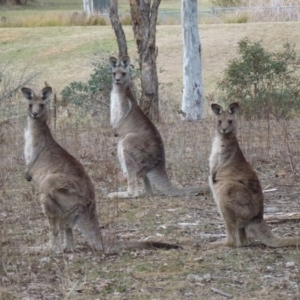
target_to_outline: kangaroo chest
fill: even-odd
[[[212,149],[211,154],[209,159],[209,163],[210,171],[215,168],[219,165],[219,162],[221,158],[222,152],[222,148],[225,146],[222,146],[222,141],[220,138],[216,137],[215,137],[212,145]]]
[[[110,114],[110,123],[113,128],[116,129],[119,127],[123,119],[127,116],[130,111],[131,107],[131,103],[122,93],[118,93],[113,91],[111,93]]]
[[[24,133],[25,142],[24,151],[25,160],[27,165],[28,165],[34,162],[44,148],[45,146],[45,142],[44,129],[41,124],[38,124],[38,126],[34,126],[30,121],[28,123]]]
[[[32,131],[30,127],[31,126],[27,126],[24,133],[25,144],[24,151],[25,160],[27,165],[29,164],[32,158],[33,154],[33,144],[34,146],[33,139]]]

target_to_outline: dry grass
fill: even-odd
[[[225,299],[209,289],[214,287],[233,295],[235,299],[300,299],[299,286],[299,249],[290,248],[273,250],[263,247],[249,247],[241,249],[220,249],[208,250],[206,244],[213,239],[213,234],[225,234],[225,228],[211,197],[185,197],[176,199],[158,196],[147,199],[108,201],[104,198],[107,193],[126,186],[116,158],[116,143],[108,123],[99,123],[97,117],[84,116],[71,109],[71,114],[68,118],[63,109],[59,107],[56,131],[51,124],[54,135],[59,142],[83,163],[95,184],[100,222],[105,232],[114,233],[118,239],[143,239],[148,238],[182,243],[185,249],[178,251],[125,251],[115,256],[105,256],[91,251],[77,231],[78,248],[74,253],[59,255],[40,253],[34,255],[20,254],[20,247],[37,245],[48,241],[48,227],[34,188],[23,177],[24,164],[23,151],[23,130],[26,123],[24,100],[17,96],[0,104],[0,278],[0,299],[186,299]],[[176,184],[185,185],[206,183],[208,171],[208,159],[215,124],[207,110],[205,121],[197,123],[182,123],[176,112],[181,100],[182,54],[181,30],[179,26],[165,26],[158,29],[157,40],[159,49],[158,68],[165,70],[158,75],[161,83],[161,112],[162,122],[158,126],[165,143],[168,173]],[[31,85],[38,91],[46,80],[58,92],[72,80],[86,80],[91,70],[90,64],[100,41],[107,54],[117,52],[111,29],[75,27],[71,28],[1,29],[1,47],[0,65],[5,61],[13,61],[17,65],[27,64],[33,69],[44,71]],[[266,193],[266,207],[274,207],[281,212],[295,212],[299,210],[299,186],[300,156],[298,144],[300,119],[284,124],[290,133],[288,140],[281,124],[272,123],[269,130],[264,122],[254,123],[240,121],[239,138],[246,156],[256,170],[264,187],[277,188],[276,192]],[[205,25],[200,27],[203,53],[203,75],[206,91],[213,91],[217,79],[226,65],[227,61],[235,56],[238,41],[246,36],[262,39],[264,45],[273,49],[281,46],[283,36],[290,40],[299,40],[299,23],[276,23],[275,24]],[[300,235],[300,223],[294,222],[271,224],[275,233],[282,235]],[[130,28],[126,28],[131,57],[136,53]]]
[[[25,9],[11,9],[12,7],[7,8],[0,11],[0,27],[8,28],[11,27],[34,27],[57,26],[99,26],[110,25],[110,21],[107,12],[102,12],[102,15],[96,15],[89,17],[82,12],[82,3],[78,1],[74,2],[69,2],[61,4],[57,2],[52,3],[51,1],[46,2],[39,0]],[[241,1],[240,6],[224,10],[217,7],[212,11],[212,3],[207,0],[198,2],[198,10],[203,12],[199,14],[199,23],[204,24],[242,23],[263,22],[277,22],[298,21],[300,17],[299,3],[297,0],[273,0],[263,1],[259,0]],[[181,24],[181,0],[163,0],[159,7],[158,25],[177,25]],[[127,0],[119,1],[120,20],[123,25],[131,25],[130,6]]]
[[[241,23],[264,22],[280,22],[295,21],[299,21],[300,18],[299,1],[295,0],[253,0],[250,1],[246,0],[242,0],[240,6],[235,10],[223,11],[216,15],[210,19],[206,19],[206,22],[215,23]]]
[[[62,3],[55,1],[36,0],[25,7],[11,6],[1,7],[0,14],[0,27],[6,28],[13,27],[34,27],[57,26],[85,26],[106,25],[110,25],[109,17],[108,17],[107,12],[101,12],[105,15],[97,15],[89,17],[82,13],[82,1],[75,0],[71,1],[67,0]],[[160,21],[161,24],[180,24],[180,18],[181,0],[165,0],[160,3],[159,10],[161,12],[178,12],[174,14],[175,18],[172,17],[172,15],[162,22]],[[123,25],[131,25],[130,6],[128,0],[120,0],[118,3],[118,8],[120,15],[120,20]],[[206,9],[210,4],[209,0],[199,2],[199,9]]]

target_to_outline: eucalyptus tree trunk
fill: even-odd
[[[159,121],[159,106],[158,85],[158,81],[156,65],[157,48],[156,47],[156,25],[159,5],[162,0],[130,0],[130,6],[134,36],[135,37],[139,55],[141,75],[141,83],[142,93],[140,103],[141,108],[144,112],[152,121]]]
[[[121,24],[118,14],[118,0],[110,0],[110,10],[109,14],[110,20],[116,36],[119,50],[119,56],[120,58],[126,55],[128,55],[126,37]]]
[[[118,14],[118,0],[110,0],[110,10],[109,14],[110,20],[116,36],[118,45],[119,53],[119,58],[121,58],[128,55],[127,44],[126,37],[121,23]],[[131,90],[137,102],[136,90],[134,86],[133,82],[131,82]]]
[[[182,109],[181,107],[182,115],[184,120],[199,120],[203,119],[204,113],[204,101],[202,80],[201,59],[201,46],[198,28],[197,3],[197,0],[182,0],[181,16],[183,39],[183,86]]]
[[[83,0],[83,8],[85,13],[89,16],[93,13],[93,1],[91,0]]]

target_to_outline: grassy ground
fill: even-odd
[[[299,250],[293,248],[271,249],[261,246],[238,249],[207,249],[208,242],[225,233],[225,228],[211,196],[204,197],[172,198],[157,196],[147,199],[108,201],[104,198],[107,193],[126,186],[116,158],[116,142],[107,123],[100,123],[98,117],[83,116],[73,110],[68,118],[60,107],[56,130],[52,129],[57,140],[83,163],[95,184],[100,222],[107,234],[114,234],[117,239],[150,239],[177,242],[184,246],[184,250],[158,251],[126,251],[114,256],[106,256],[91,252],[77,230],[76,237],[78,248],[74,253],[59,255],[40,253],[34,255],[22,254],[20,248],[48,242],[48,228],[34,188],[23,178],[24,163],[23,152],[23,131],[26,121],[24,100],[18,95],[0,104],[0,121],[5,120],[1,127],[0,145],[0,299],[151,299],[225,299],[222,295],[212,291],[212,287],[233,295],[235,299],[300,299],[299,282]],[[41,72],[31,85],[38,92],[46,81],[58,92],[73,80],[88,80],[96,50],[104,57],[117,52],[113,32],[108,26],[63,28],[0,29],[0,66],[9,63],[16,77],[27,65],[27,72]],[[208,160],[214,128],[214,123],[207,109],[205,121],[198,123],[182,123],[176,112],[180,105],[182,82],[182,43],[180,26],[160,26],[157,31],[158,59],[159,79],[161,83],[161,111],[162,121],[158,126],[165,142],[168,173],[174,183],[184,185],[206,183],[208,171]],[[290,133],[288,137],[282,133],[282,127],[276,123],[269,124],[241,122],[239,126],[239,140],[247,158],[252,164],[260,177],[263,187],[276,188],[275,192],[265,193],[266,208],[285,213],[299,211],[299,172],[300,168],[299,137],[299,118],[287,123]],[[228,61],[236,56],[237,42],[245,36],[262,40],[267,49],[276,49],[281,46],[284,40],[299,41],[300,23],[259,24],[207,25],[200,26],[203,56],[203,78],[206,93],[213,92],[217,81]],[[300,235],[300,223],[296,221],[270,224],[276,234],[283,236]],[[131,57],[136,57],[136,50],[130,27],[126,29]]]
[[[117,55],[117,46],[113,31],[110,27],[99,27],[19,28],[0,28],[0,65],[10,64],[19,71],[27,67],[28,71],[41,72],[33,86],[39,88],[46,80],[59,92],[72,81],[87,80],[93,68],[92,62],[102,57],[107,58],[110,54]],[[267,23],[212,25],[203,25],[199,26],[202,46],[202,54],[204,89],[207,94],[215,89],[217,80],[221,78],[221,74],[230,59],[234,58],[237,53],[237,43],[244,37],[262,41],[263,46],[270,50],[281,49],[283,41],[297,42],[300,37],[300,25],[296,21],[286,23]],[[176,104],[180,104],[182,85],[182,38],[180,26],[158,26],[157,31],[158,60],[159,80],[166,85],[173,85],[168,89],[175,94],[170,96]],[[129,53],[132,58],[137,58],[136,47],[131,27],[126,25],[124,28],[128,43]],[[296,44],[296,50],[300,50],[300,44]]]

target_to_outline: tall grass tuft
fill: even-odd
[[[239,9],[226,12],[227,13],[222,14],[223,18],[222,18],[225,23],[234,23],[257,22],[277,22],[296,21],[300,21],[300,11],[299,6],[300,4],[298,0],[269,0],[265,1],[261,0],[242,0],[237,7]]]
[[[229,15],[231,16],[226,15],[223,20],[224,20],[224,23],[229,23],[227,24],[234,23],[247,23],[249,19],[249,17],[247,13],[243,12],[233,15]]]
[[[128,25],[132,25],[132,19],[130,14],[122,14],[120,18],[120,20],[121,24],[125,26]]]

